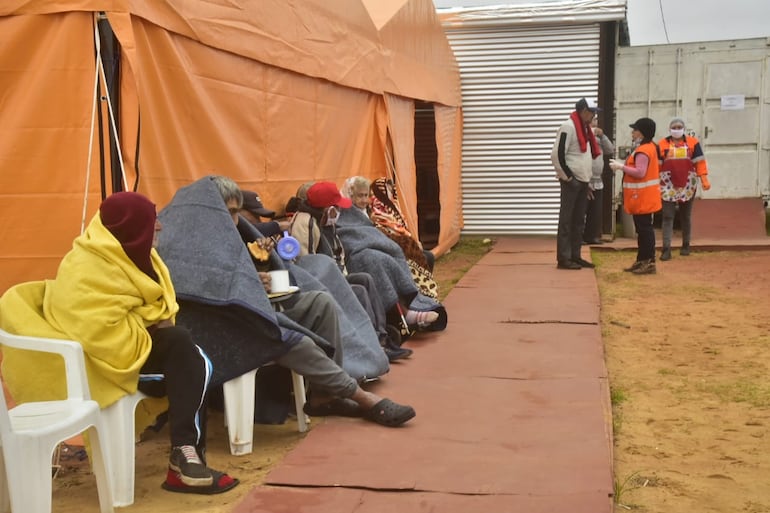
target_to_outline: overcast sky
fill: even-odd
[[[642,45],[756,38],[770,36],[770,0],[627,0],[628,21],[631,45]]]
[[[629,31],[632,45],[644,45],[757,38],[770,36],[770,0],[626,0]],[[540,5],[551,2],[568,4],[580,4],[575,0],[433,0],[435,7],[476,7],[498,5]]]

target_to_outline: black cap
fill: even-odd
[[[275,218],[276,212],[265,208],[264,207],[258,194],[253,191],[241,190],[243,197],[243,203],[242,208],[250,212],[257,217]]]
[[[650,140],[655,136],[656,125],[653,119],[647,118],[639,118],[637,121],[629,125],[632,128],[641,132],[644,138]]]
[[[575,105],[575,111],[579,112],[587,109],[595,113],[603,110],[598,107],[598,103],[592,98],[587,99],[582,97]]]

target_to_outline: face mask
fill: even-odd
[[[682,138],[684,134],[684,129],[670,129],[670,133],[673,138],[678,139]]]
[[[328,209],[326,213],[327,217],[326,221],[325,226],[334,226],[339,218],[339,210],[333,207]]]

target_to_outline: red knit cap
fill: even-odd
[[[133,192],[119,192],[113,194],[103,201],[100,207],[100,216],[102,223],[115,237],[120,243],[126,254],[138,268],[151,277],[157,280],[157,276],[152,266],[150,255],[155,231],[156,211],[155,205],[143,195]]]

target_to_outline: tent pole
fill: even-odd
[[[129,190],[125,175],[119,143],[120,137],[117,128],[119,123],[120,101],[119,87],[120,81],[120,46],[105,14],[101,11],[97,16],[97,27],[102,51],[101,55],[100,66],[105,89],[105,94],[109,111],[109,121],[110,168],[112,191]]]

